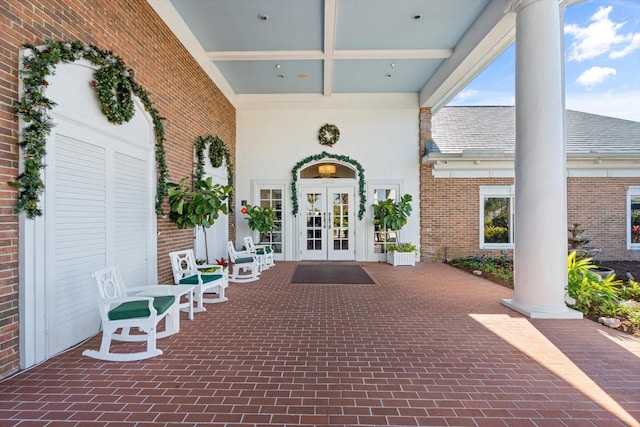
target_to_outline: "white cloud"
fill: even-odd
[[[590,68],[584,72],[577,78],[576,83],[581,86],[589,88],[601,83],[610,77],[616,76],[616,72],[615,68],[594,66]]]
[[[621,58],[627,55],[640,47],[640,33],[634,33],[627,36],[630,42],[627,46],[620,50],[611,52],[609,56],[613,59]]]
[[[476,97],[479,93],[480,92],[474,89],[466,89],[462,91],[455,97],[461,100]]]
[[[624,56],[636,49],[640,48],[640,33],[630,33],[623,35],[618,32],[625,24],[625,22],[614,22],[608,17],[612,10],[612,6],[600,7],[590,18],[591,23],[585,27],[581,27],[576,24],[569,24],[564,27],[565,33],[574,36],[574,40],[570,45],[569,60],[578,62],[594,58],[604,54],[610,53],[610,57],[613,59]],[[620,46],[622,47],[612,53],[614,46]]]

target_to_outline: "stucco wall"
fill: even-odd
[[[176,181],[192,173],[193,144],[197,136],[217,133],[235,155],[235,109],[221,93],[144,0],[118,1],[107,0],[75,1],[69,0],[49,1],[7,0],[0,3],[0,123],[0,378],[18,369],[18,216],[12,213],[17,192],[6,183],[16,179],[18,172],[18,119],[14,108],[18,95],[18,50],[25,44],[42,45],[46,38],[69,41],[78,40],[112,52],[122,58],[136,73],[136,81],[146,89],[160,114],[165,119],[167,161],[171,180]],[[171,273],[168,251],[193,246],[192,230],[178,231],[174,224],[159,216],[158,221],[158,277],[161,282],[171,281]]]
[[[419,171],[418,138],[419,118],[416,95],[386,96],[352,96],[348,97],[349,101],[331,106],[270,107],[265,109],[237,109],[237,204],[244,200],[254,204],[251,185],[253,180],[286,182],[285,214],[289,216],[288,232],[291,233],[291,214],[292,206],[289,189],[292,168],[304,158],[325,151],[332,154],[346,156],[359,162],[365,170],[366,182],[402,181],[401,192],[412,194],[414,210],[402,232],[404,241],[419,242]],[[332,147],[320,145],[318,139],[318,129],[326,123],[335,124],[340,130],[340,140]],[[357,221],[358,259],[365,260],[362,245],[369,243],[361,239],[370,227],[371,200],[367,200],[367,217],[361,221]],[[237,218],[237,237],[247,235],[250,231],[242,218]],[[332,96],[334,102],[342,96]]]

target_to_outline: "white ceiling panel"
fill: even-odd
[[[376,60],[367,59],[363,60],[336,60],[334,68],[333,93],[403,93],[410,92],[417,93],[424,85],[428,76],[432,74],[442,62],[442,60],[410,60],[406,59],[392,60]]]
[[[323,46],[323,0],[318,0],[170,0],[172,4],[206,51],[218,51],[222,52],[239,51],[309,50],[321,50]],[[262,15],[268,19],[262,20]]]
[[[302,93],[321,93],[323,86],[323,66],[322,61],[304,60],[296,61],[220,61],[215,63],[237,94]]]
[[[241,95],[276,95],[280,101],[283,96],[307,94],[311,97],[356,93],[419,93],[421,106],[437,107],[450,99],[513,41],[514,18],[509,11],[510,0],[147,0],[154,9],[231,101]]]
[[[402,0],[398,1],[380,0],[343,0],[338,3],[336,42],[336,50],[421,49],[453,49],[457,43],[490,0]]]

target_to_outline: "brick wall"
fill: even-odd
[[[640,251],[636,250],[632,251],[627,250],[626,231],[627,187],[640,185],[640,179],[636,178],[568,178],[568,218],[569,226],[577,222],[586,229],[582,236],[591,239],[589,246],[602,250],[593,258],[600,261],[615,260],[621,260],[640,261]]]
[[[478,179],[456,178],[433,178],[431,165],[422,164],[421,172],[421,253],[425,260],[441,262],[451,258],[476,254],[499,255],[500,251],[479,249],[479,187],[485,185],[513,185],[513,179],[497,178]]]
[[[171,180],[176,181],[192,173],[193,144],[197,136],[211,134],[218,135],[229,147],[235,159],[235,109],[221,93],[144,0],[115,1],[111,0],[51,0],[45,1],[5,0],[0,3],[0,143],[0,378],[18,370],[18,217],[12,213],[16,192],[6,183],[16,179],[18,172],[18,121],[14,107],[18,94],[18,53],[23,44],[43,44],[46,38],[71,41],[78,40],[112,52],[122,58],[136,73],[136,81],[146,89],[160,114],[165,119],[167,161]],[[171,274],[168,252],[182,247],[192,247],[192,230],[179,230],[165,218],[158,217],[158,229],[161,233],[158,242],[158,275],[161,282],[171,281]],[[229,216],[230,224],[235,222],[234,214]]]

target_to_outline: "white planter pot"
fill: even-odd
[[[393,251],[391,252],[387,252],[387,262],[393,266],[406,265],[415,266],[416,256],[415,252],[403,252]]]

